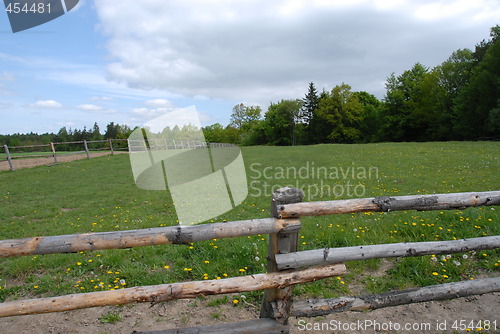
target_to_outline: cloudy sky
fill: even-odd
[[[270,102],[305,96],[308,82],[314,81],[319,90],[328,89],[343,82],[350,84],[354,90],[365,90],[383,99],[385,79],[394,71],[397,75],[419,61],[430,68],[438,65],[457,49],[472,48],[481,40],[489,37],[489,28],[500,23],[500,2],[496,0],[455,1],[441,0],[265,0],[193,0],[189,1],[165,0],[80,0],[78,7],[51,22],[22,32],[12,33],[5,10],[0,12],[0,133],[29,132],[56,132],[63,126],[74,128],[91,127],[96,121],[102,129],[111,121],[132,126],[140,125],[175,108],[195,106],[201,115],[202,124],[228,123],[232,108],[236,103],[259,104],[266,110]]]

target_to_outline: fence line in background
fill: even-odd
[[[156,139],[140,140],[118,139],[107,139],[105,140],[88,140],[64,142],[51,142],[48,144],[32,145],[14,146],[3,145],[4,152],[11,171],[15,170],[14,160],[18,159],[39,158],[52,158],[54,163],[59,162],[58,157],[80,154],[85,154],[87,159],[91,159],[91,152],[102,151],[109,151],[113,156],[117,151],[142,152],[150,150],[167,150],[188,149],[207,148],[234,147],[237,145],[224,143],[209,143],[201,141]],[[24,152],[27,154],[17,154],[12,151],[13,150],[43,149],[38,151]],[[56,147],[66,146],[72,145],[71,150],[63,150],[65,149],[56,150]],[[83,148],[79,150],[75,150],[75,145]],[[121,143],[126,143],[126,145],[120,144]]]

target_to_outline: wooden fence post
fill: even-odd
[[[11,171],[15,171],[15,170],[11,157],[9,150],[7,145],[4,145],[4,149],[7,156],[7,160],[9,164],[10,168]]]
[[[54,144],[53,142],[50,142],[50,145],[54,160],[55,163],[59,162],[57,160],[57,158]]]
[[[87,160],[88,158],[90,161],[90,157],[87,141],[85,140],[83,140],[84,148],[87,156]]]
[[[278,272],[275,256],[278,254],[284,254],[297,251],[298,240],[298,236],[300,229],[300,220],[296,218],[295,223],[292,223],[284,229],[277,233],[269,234],[268,258],[267,272]],[[288,319],[291,307],[291,303],[292,289],[288,287],[265,290],[260,312],[260,318],[272,318],[283,324],[288,324]],[[291,188],[285,187],[277,190],[272,194],[271,211],[271,217],[278,218],[278,207],[284,204],[288,204],[301,202],[304,196],[303,191],[297,188]]]
[[[111,155],[114,155],[114,152],[112,143],[112,139],[108,139],[110,149],[111,153]]]

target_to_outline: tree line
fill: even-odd
[[[203,128],[208,141],[220,141],[246,145],[285,145],[331,143],[351,143],[393,141],[437,141],[500,138],[500,26],[491,27],[490,39],[482,41],[476,45],[474,50],[462,49],[455,51],[444,62],[433,68],[429,68],[420,63],[398,75],[393,73],[386,80],[386,93],[382,101],[366,91],[353,92],[350,85],[343,83],[328,90],[318,91],[313,82],[309,84],[307,92],[303,98],[283,100],[271,104],[264,116],[259,106],[236,105],[233,109],[230,124],[226,127],[216,124]]]
[[[295,99],[284,99],[270,105],[264,115],[260,106],[247,106],[241,103],[233,107],[229,125],[214,124],[202,128],[207,142],[231,143],[241,145],[303,145],[325,143],[364,143],[386,141],[430,141],[500,139],[500,25],[491,28],[490,38],[477,44],[474,50],[460,49],[454,52],[438,66],[430,68],[420,63],[398,75],[392,73],[385,82],[386,94],[381,100],[366,91],[352,91],[351,86],[345,83],[336,86],[329,90],[323,89],[320,93],[313,82],[309,83],[304,97]],[[110,122],[103,135],[96,122],[91,129],[83,128],[83,130],[62,128],[57,133],[0,135],[0,144],[12,146],[47,144],[51,142],[63,142],[110,139],[126,139],[133,132],[130,127]],[[191,129],[165,129],[171,138],[191,138]]]

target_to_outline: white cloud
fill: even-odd
[[[54,100],[39,100],[32,104],[30,104],[30,107],[37,108],[57,109],[62,108],[62,104]]]
[[[149,120],[154,118],[159,117],[167,113],[171,112],[175,110],[175,108],[148,108],[143,107],[139,108],[136,108],[132,109],[132,114],[136,117],[145,120]]]
[[[112,101],[113,99],[112,97],[106,96],[95,96],[90,99],[93,101]]]
[[[0,81],[14,81],[15,79],[15,75],[10,72],[4,71],[0,73]]]
[[[149,100],[145,101],[145,105],[149,107],[157,108],[160,107],[171,107],[174,105],[169,100],[163,99],[151,99],[153,100]]]
[[[473,46],[488,35],[488,30],[500,15],[500,5],[494,0],[463,1],[358,0],[353,2],[317,0],[238,1],[222,0],[165,1],[99,0],[95,4],[101,23],[100,28],[109,38],[107,45],[112,60],[107,68],[109,78],[132,87],[147,90],[155,89],[187,96],[203,96],[213,98],[256,101],[263,105],[280,98],[302,97],[306,91],[308,82],[314,81],[319,89],[346,82],[356,90],[365,90],[382,95],[384,91],[383,83],[391,72],[400,72],[409,68],[418,61],[428,66],[434,66],[445,60],[455,49]],[[470,16],[483,18],[471,23]]]
[[[78,105],[77,108],[82,110],[89,111],[97,111],[102,110],[102,107],[97,105],[89,104],[81,104],[83,105]]]
[[[116,113],[117,111],[113,109],[106,109],[101,106],[93,104],[82,104],[77,106],[78,109],[88,112],[105,114],[109,114]]]

